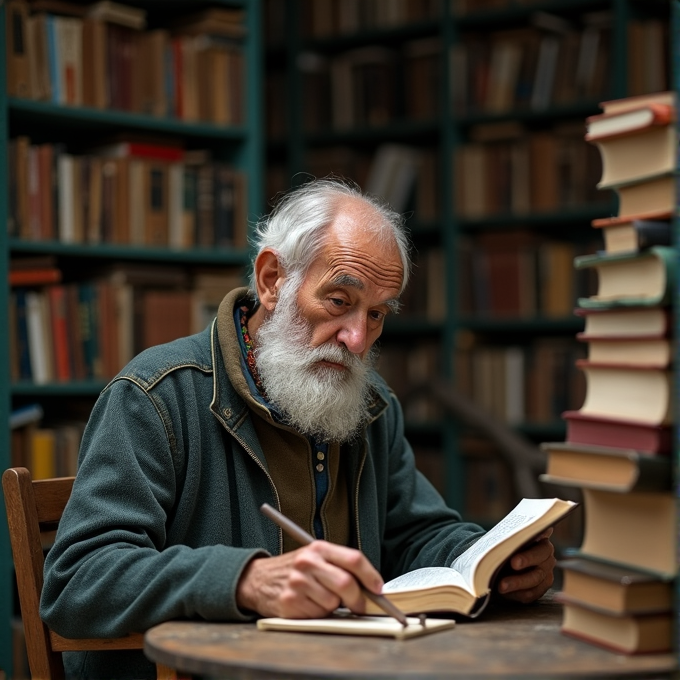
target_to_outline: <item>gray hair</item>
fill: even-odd
[[[403,216],[375,197],[363,194],[358,186],[347,181],[330,178],[312,180],[285,195],[270,214],[259,221],[251,239],[257,255],[265,248],[270,248],[276,252],[287,276],[304,275],[324,244],[327,231],[336,215],[342,197],[362,200],[374,210],[379,219],[366,225],[382,239],[393,239],[399,250],[404,273],[400,294],[408,283],[411,265],[409,251],[409,242]],[[257,296],[254,268],[249,279],[252,295]]]

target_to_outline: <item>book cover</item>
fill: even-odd
[[[570,410],[561,414],[567,425],[566,438],[567,442],[601,446],[629,448],[646,453],[668,454],[672,447],[672,427],[668,425],[652,425],[633,419],[626,419],[601,416],[584,413],[579,410]]]
[[[611,615],[575,603],[564,601],[564,614],[561,629],[563,633],[590,643],[593,643],[611,651],[627,654],[648,653],[660,653],[670,651],[672,646],[673,617],[671,613],[643,615]]]
[[[586,124],[587,132],[585,137],[586,141],[592,141],[626,135],[643,131],[651,127],[662,126],[668,126],[676,121],[676,111],[674,105],[653,102],[641,107],[616,113],[603,113],[586,118]]]
[[[610,254],[640,251],[655,246],[672,246],[672,230],[670,220],[670,215],[665,214],[669,219],[626,219],[616,218],[593,220],[592,226],[601,230],[605,247],[605,253]]]
[[[637,109],[652,104],[664,104],[670,106],[676,106],[676,93],[673,91],[666,91],[662,92],[655,92],[627,97],[614,100],[601,101],[600,106],[603,110],[604,114],[617,114]]]
[[[24,0],[9,0],[6,4],[6,20],[5,30],[7,65],[7,95],[16,97],[29,98],[31,94],[28,46],[26,31],[29,11],[28,3]]]
[[[144,192],[145,196],[144,209],[144,220],[145,244],[151,246],[168,246],[169,228],[168,184],[169,164],[162,162],[149,161],[145,164],[144,173]]]
[[[38,286],[53,283],[57,283],[61,281],[62,273],[60,269],[56,267],[43,267],[45,268],[27,269],[10,269],[8,276],[10,286]]]
[[[547,457],[546,472],[540,476],[541,481],[572,486],[596,488],[620,492],[657,490],[670,491],[672,476],[671,457],[639,452],[633,449],[580,444],[573,442],[543,442],[540,447]]]
[[[46,479],[55,477],[56,471],[56,448],[55,431],[50,428],[36,428],[32,434],[30,446],[30,468],[33,480]]]
[[[652,574],[628,567],[605,563],[582,556],[558,561],[557,566],[563,573],[562,591],[557,595],[561,600],[591,607],[613,615],[622,614],[642,614],[671,611],[673,603],[673,588],[672,581],[660,578]]]
[[[16,318],[16,348],[18,367],[18,379],[23,380],[31,380],[33,377],[33,371],[31,363],[27,315],[26,289],[18,288],[11,293],[15,300]]]
[[[576,269],[593,268],[597,273],[597,293],[589,297],[578,298],[578,306],[586,308],[599,308],[620,306],[663,305],[669,301],[676,284],[676,253],[672,247],[656,246],[639,253],[624,253],[613,255],[594,254],[577,257],[574,262]]]
[[[66,288],[62,285],[52,285],[47,288],[47,293],[50,316],[52,343],[52,348],[54,356],[55,380],[62,382],[68,382],[72,376],[71,345],[67,312]]]
[[[44,384],[50,382],[54,376],[51,348],[51,333],[49,321],[49,314],[46,295],[44,291],[27,291],[26,296],[26,314],[28,337],[28,344],[33,383]]]

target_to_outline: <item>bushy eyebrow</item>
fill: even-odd
[[[342,286],[353,287],[358,289],[362,291],[365,287],[362,281],[355,277],[349,274],[341,274],[333,279],[333,284],[338,286]]]
[[[349,274],[341,274],[333,279],[332,283],[337,286],[352,287],[363,291],[365,287],[361,280]],[[384,302],[384,303],[392,313],[397,314],[400,308],[400,301],[396,298],[392,298]]]

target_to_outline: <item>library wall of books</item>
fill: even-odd
[[[0,59],[0,220],[0,273],[10,284],[0,291],[0,309],[8,320],[0,345],[0,461],[2,467],[27,466],[36,479],[75,474],[80,441],[92,404],[109,379],[142,349],[204,329],[226,292],[245,281],[251,228],[283,192],[316,176],[346,177],[404,214],[413,246],[414,271],[399,314],[385,324],[377,367],[400,399],[418,467],[465,518],[490,528],[508,513],[520,498],[514,457],[493,433],[510,432],[535,454],[531,472],[542,495],[576,499],[581,505],[554,529],[564,633],[621,654],[670,650],[677,554],[673,479],[675,354],[673,316],[677,284],[673,223],[677,208],[677,103],[672,82],[675,0],[216,0],[157,3],[140,0],[6,0],[0,7],[4,45]],[[0,669],[28,678],[8,536],[0,521]],[[470,422],[422,385],[435,380],[474,408],[478,420]]]

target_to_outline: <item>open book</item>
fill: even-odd
[[[508,515],[457,558],[449,567],[425,567],[407,573],[384,584],[383,594],[405,613],[419,613],[431,611],[451,611],[474,618],[480,614],[488,602],[495,577],[502,566],[518,549],[561,519],[576,506],[574,502],[555,498],[551,499],[523,499]],[[381,615],[381,610],[373,603],[366,599],[366,614]]]

